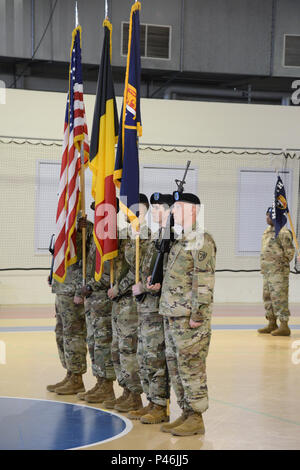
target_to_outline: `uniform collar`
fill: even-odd
[[[140,223],[139,237],[142,239],[148,239],[149,237],[150,230],[145,220],[141,225]],[[129,229],[129,236],[132,238],[134,238],[132,227],[130,224]]]
[[[181,242],[185,247],[185,249],[190,250],[198,250],[203,246],[204,238],[204,228],[199,225],[200,224],[195,223],[195,224],[187,229],[183,234]]]

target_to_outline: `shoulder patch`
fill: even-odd
[[[198,259],[201,263],[207,256],[207,252],[200,250],[198,255]]]

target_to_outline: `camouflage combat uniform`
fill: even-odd
[[[96,281],[94,277],[96,258],[96,246],[93,239],[89,249],[87,259],[87,271],[86,286],[91,287],[91,294],[85,300],[85,310],[87,330],[87,342],[92,365],[92,372],[95,377],[100,377],[111,380],[115,380],[115,374],[111,356],[112,330],[112,322],[111,317],[112,303],[107,294],[110,284],[110,261],[104,261],[103,272],[100,280]]]
[[[142,389],[138,373],[138,364],[136,356],[137,346],[137,335],[138,317],[136,303],[132,295],[132,285],[135,284],[135,275],[134,271],[135,261],[135,241],[129,238],[123,239],[121,234],[119,244],[119,252],[118,257],[115,261],[115,267],[116,283],[114,286],[114,291],[118,298],[113,302],[112,319],[113,336],[112,345],[112,358],[116,375],[119,385],[133,393],[142,394]]]
[[[208,352],[211,334],[211,318],[213,297],[216,248],[213,238],[205,231],[202,245],[199,249],[195,243],[195,231],[190,231],[181,239],[175,241],[170,251],[166,272],[163,283],[160,304],[160,314],[164,316],[166,355],[169,373],[179,406],[183,411],[201,413],[208,409],[208,397],[206,373],[206,359]],[[202,323],[199,327],[192,329],[189,325],[189,319]]]
[[[164,335],[163,318],[159,313],[159,306],[160,296],[147,289],[147,278],[151,275],[158,252],[155,245],[155,241],[150,239],[150,230],[149,233],[149,240],[144,242],[140,254],[140,280],[143,286],[145,295],[143,302],[137,304],[138,316],[139,320],[138,327],[138,344],[137,355],[139,366],[139,374],[143,389],[149,401],[158,405],[166,406],[169,395],[169,389],[167,371],[167,366],[165,352],[165,342]],[[164,263],[166,266],[167,254],[164,255]],[[157,238],[158,234],[154,237]]]
[[[274,226],[269,226],[264,232],[262,239],[262,245],[260,261],[261,261],[261,272],[263,275],[263,298],[266,314],[266,318],[270,320],[277,318],[281,321],[288,321],[290,314],[288,306],[288,295],[289,281],[290,263],[294,257],[295,251],[292,240],[292,236],[289,230],[285,226],[281,229],[276,239]]]
[[[76,239],[77,263],[68,267],[65,280],[62,284],[53,279],[52,292],[56,294],[55,302],[56,318],[56,322],[55,333],[59,356],[62,366],[70,372],[77,374],[84,374],[86,370],[86,328],[84,308],[84,304],[74,305],[74,296],[81,296],[82,278],[82,235],[80,231],[77,231]],[[90,237],[92,224],[88,222],[87,233],[87,241]]]

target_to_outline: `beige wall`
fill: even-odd
[[[270,106],[154,100],[142,100],[143,136],[140,140],[140,163],[164,165],[184,165],[189,158],[193,167],[198,168],[198,191],[205,208],[205,223],[207,228],[215,237],[218,247],[217,269],[258,269],[258,258],[236,256],[235,251],[237,189],[239,169],[243,167],[275,169],[282,167],[282,157],[261,156],[254,152],[252,156],[236,155],[229,149],[239,147],[264,148],[300,148],[299,128],[300,116],[298,107]],[[0,248],[0,268],[13,266],[26,267],[49,267],[51,258],[47,255],[37,255],[34,251],[34,239],[36,192],[36,165],[38,160],[61,161],[61,142],[66,94],[11,90],[7,90],[6,105],[1,105],[0,122],[0,176],[2,195],[0,206],[1,219],[3,223]],[[0,271],[0,304],[21,303],[51,303],[53,298],[45,281],[48,271]],[[215,298],[216,302],[261,302],[261,276],[255,273],[247,274],[218,273]],[[299,159],[287,161],[287,167],[293,169],[293,188],[292,203],[294,220],[298,203]],[[228,147],[228,154],[213,155],[214,149],[209,154],[203,154],[188,146],[201,146]],[[290,298],[292,302],[300,302],[299,277],[292,275],[291,280]],[[89,131],[93,115],[94,96],[86,95],[85,100]],[[169,152],[162,150],[160,144],[181,147]],[[24,142],[24,138],[34,138],[31,143]],[[21,138],[13,143],[11,137]]]

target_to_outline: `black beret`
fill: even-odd
[[[150,198],[150,203],[153,204],[165,204],[169,206],[169,207],[173,205],[174,202],[173,197],[172,195],[168,194],[164,194],[157,192],[156,192],[152,194]]]
[[[266,214],[270,214],[272,217],[272,212],[273,210],[272,205],[270,208],[269,206],[266,212]]]
[[[149,210],[149,202],[147,196],[145,194],[141,194],[140,192],[139,197],[139,203],[146,205]]]
[[[173,194],[174,202],[176,202],[180,201],[198,205],[200,205],[200,199],[195,195],[191,193],[181,193],[177,191],[176,190]]]
[[[117,213],[119,213],[119,200],[120,199],[116,198],[116,205]],[[90,204],[90,208],[94,211],[95,211],[95,201],[92,201],[91,206]]]

